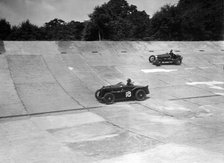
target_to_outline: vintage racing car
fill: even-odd
[[[115,101],[128,100],[136,100],[141,101],[146,99],[146,94],[149,94],[148,85],[146,86],[142,86],[131,84],[125,84],[121,82],[118,83],[114,85],[104,86],[100,89],[99,89],[95,92],[95,96],[98,101],[108,104],[111,104],[115,102]]]
[[[167,53],[159,55],[151,55],[149,58],[149,62],[158,66],[159,66],[163,63],[173,64],[180,65],[181,65],[183,58],[181,55],[175,54],[174,54],[171,49],[170,53]]]

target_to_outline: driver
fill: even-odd
[[[171,57],[174,57],[176,55],[172,52],[174,51],[171,49],[169,55],[170,53]]]
[[[127,80],[127,86],[133,86],[133,83],[129,77]]]

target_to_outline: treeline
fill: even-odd
[[[138,11],[136,6],[128,4],[126,0],[111,0],[107,3],[104,3],[103,5],[95,7],[94,11],[89,16],[89,21],[81,22],[76,21],[66,22],[60,19],[55,19],[50,21],[39,27],[33,24],[28,20],[22,23],[18,26],[11,26],[7,20],[3,19],[0,20],[0,40],[87,40],[89,41],[98,40],[162,40],[179,41],[183,40],[188,41],[215,40],[223,40],[224,32],[224,9],[223,0],[180,0],[177,5],[165,5],[151,17],[144,11]]]
[[[4,19],[3,19],[1,20],[0,21],[0,39],[5,40],[81,40],[82,38],[82,32],[84,29],[84,23],[72,21],[68,23],[60,19],[56,19],[52,20],[41,27],[39,27],[33,24],[31,24],[29,20],[25,21],[20,24],[22,25],[10,27],[12,26]]]

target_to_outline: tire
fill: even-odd
[[[153,55],[152,54],[149,58],[149,62],[151,63],[154,62],[156,57]]]
[[[140,89],[135,92],[135,96],[136,100],[141,101],[146,99],[146,94],[144,90]]]
[[[177,65],[181,65],[182,61],[181,59],[177,59],[176,61],[175,59],[175,64]]]
[[[97,100],[101,100],[100,95],[99,97],[100,93],[100,90],[97,90],[95,93],[95,97]]]
[[[103,98],[103,100],[106,104],[110,104],[114,103],[115,99],[115,98],[114,94],[110,93],[106,93]]]
[[[158,60],[159,61],[156,61],[155,65],[157,66],[161,66],[162,62]]]

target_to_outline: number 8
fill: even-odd
[[[126,93],[126,97],[131,97],[131,92],[129,91],[127,92]]]

